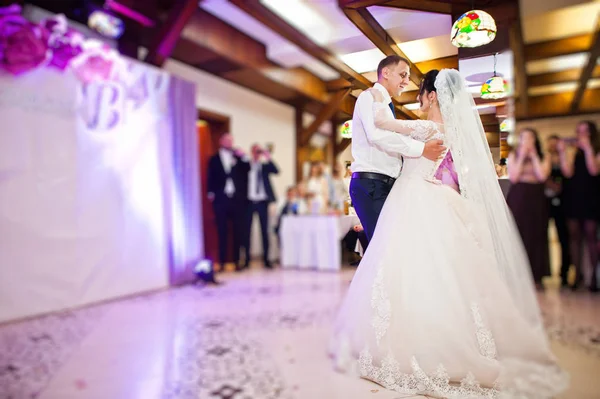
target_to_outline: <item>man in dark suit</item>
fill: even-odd
[[[244,154],[241,150],[233,148],[233,138],[230,133],[226,133],[221,136],[219,141],[220,147],[217,153],[209,159],[208,170],[208,198],[213,203],[218,233],[220,271],[224,270],[227,254],[229,231],[233,232],[233,261],[239,270],[239,253],[243,237],[245,214],[247,201],[249,164]],[[231,222],[232,230],[228,229]]]
[[[277,166],[272,162],[270,153],[262,148],[258,145],[254,144],[251,149],[252,159],[249,165],[247,198],[249,202],[247,213],[245,242],[246,258],[244,267],[249,267],[251,232],[252,222],[254,214],[258,214],[260,222],[262,239],[264,264],[266,268],[272,268],[269,258],[269,225],[268,210],[269,204],[275,201],[275,195],[270,180],[270,175],[279,173]]]

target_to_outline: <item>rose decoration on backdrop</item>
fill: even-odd
[[[69,69],[84,83],[95,81],[122,80],[127,78],[127,67],[118,52],[99,40],[86,40],[82,34],[69,28],[66,17],[62,14],[42,20],[38,25],[30,22],[21,15],[21,7],[17,5],[6,7],[0,7],[0,71],[5,71],[14,75],[18,75],[34,69],[44,64],[54,67],[62,71]]]
[[[17,75],[27,72],[37,67],[46,61],[49,56],[47,41],[45,39],[48,35],[44,28],[31,23],[20,15],[21,7],[15,5],[3,8],[0,8],[0,68],[12,74]]]
[[[103,81],[110,80],[113,76],[118,64],[120,64],[120,58],[118,52],[101,42],[94,40],[87,40],[83,45],[83,52],[75,58],[70,61],[70,68],[80,81],[87,83],[94,81]]]
[[[81,54],[83,50],[82,46],[84,41],[83,35],[73,30],[68,28],[66,17],[62,14],[50,18],[42,20],[41,24],[49,34],[47,39],[48,45],[52,52],[50,65],[64,71],[72,59]]]

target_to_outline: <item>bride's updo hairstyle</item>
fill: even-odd
[[[421,82],[419,90],[420,105],[423,106],[422,100],[421,99],[424,93],[437,92],[435,85],[436,79],[440,71],[435,69],[427,72],[424,76]]]

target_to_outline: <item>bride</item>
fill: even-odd
[[[443,159],[434,163],[424,158],[406,159],[402,175],[395,183],[381,213],[373,238],[352,282],[337,319],[330,351],[338,370],[355,374],[398,392],[448,398],[550,398],[567,389],[568,377],[557,365],[546,339],[525,252],[497,181],[494,165],[474,102],[458,72],[454,70],[433,70],[426,74],[420,88],[421,110],[428,112],[428,120],[406,121],[392,119],[380,93],[373,89],[375,124],[380,128],[411,136],[416,140],[443,139],[448,149]]]

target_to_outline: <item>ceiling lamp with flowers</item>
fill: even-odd
[[[451,41],[454,46],[471,48],[485,45],[495,40],[497,29],[495,21],[491,15],[481,10],[472,10],[462,15],[453,25],[451,33]]]
[[[481,99],[499,99],[504,98],[508,96],[508,82],[500,76],[497,76],[496,69],[496,53],[494,56],[494,72],[493,77],[489,78],[482,86],[481,91]]]
[[[340,126],[340,130],[339,130],[341,138],[351,139],[352,137],[352,120],[348,120]]]

